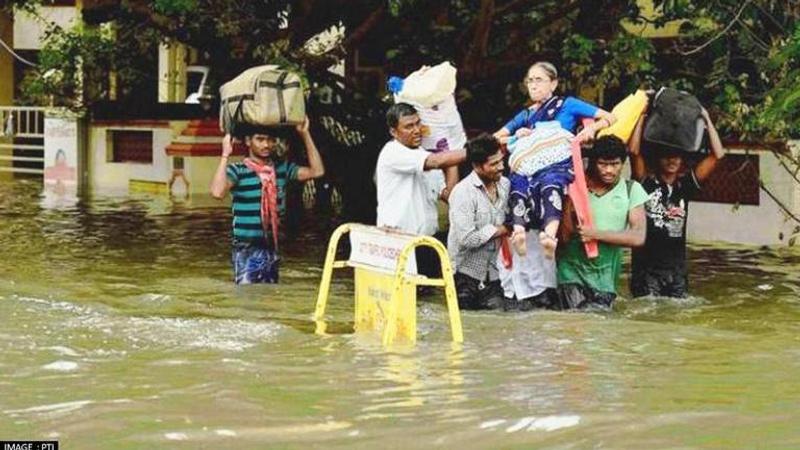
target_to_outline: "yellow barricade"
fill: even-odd
[[[382,330],[382,342],[388,346],[399,336],[412,342],[416,341],[416,286],[435,286],[444,288],[453,342],[463,342],[463,334],[451,264],[445,246],[433,237],[412,235],[359,224],[343,224],[336,229],[331,236],[327,252],[313,320],[318,322],[318,333],[324,329],[324,317],[334,268],[354,267],[355,331]],[[416,274],[415,249],[423,246],[431,247],[436,251],[441,264],[442,278],[429,278]],[[340,239],[345,233],[350,233],[351,253],[347,260],[336,260],[336,253]]]

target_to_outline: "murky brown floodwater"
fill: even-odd
[[[465,344],[451,346],[444,308],[433,300],[421,303],[419,341],[415,348],[383,350],[376,337],[349,334],[352,318],[351,284],[344,276],[335,281],[330,310],[332,336],[315,336],[311,319],[329,229],[325,220],[311,220],[296,239],[285,244],[281,286],[234,287],[229,280],[229,211],[224,207],[205,207],[146,196],[89,198],[56,210],[42,208],[39,181],[0,181],[0,439],[58,439],[62,449],[153,448],[412,448],[798,448],[800,439],[800,251],[699,245],[691,250],[694,297],[685,301],[621,300],[612,313],[463,313]]]

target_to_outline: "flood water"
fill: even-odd
[[[611,313],[531,313],[463,312],[465,344],[451,345],[445,310],[438,296],[420,302],[419,341],[414,348],[383,349],[376,335],[352,335],[352,283],[345,274],[335,279],[329,309],[329,336],[314,335],[313,311],[329,229],[327,220],[308,219],[296,238],[284,243],[281,285],[234,287],[230,280],[228,208],[150,196],[82,198],[76,205],[53,210],[42,207],[40,181],[0,181],[0,439],[59,440],[62,449],[153,448],[561,448],[799,448],[800,440],[800,251],[730,246],[693,246],[691,252],[693,298],[685,300],[620,300]]]

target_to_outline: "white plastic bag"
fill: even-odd
[[[422,147],[427,150],[438,152],[464,148],[467,140],[463,125],[455,100],[454,95],[456,84],[456,69],[448,62],[444,62],[436,66],[430,67],[424,67],[414,72],[404,79],[402,83],[402,89],[394,95],[396,103],[402,102],[410,104],[415,107],[425,128],[423,132]]]
[[[459,112],[457,108],[454,96],[451,94],[442,102],[429,108],[416,107],[422,122],[427,128],[423,132],[422,147],[428,150],[435,151],[444,151],[460,149],[464,148],[467,139]]]
[[[395,101],[408,103],[417,107],[428,108],[440,103],[455,92],[456,82],[456,69],[448,62],[444,62],[440,64],[432,67],[424,66],[420,69],[414,72],[404,79],[402,90],[395,97]]]

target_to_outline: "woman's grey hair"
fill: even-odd
[[[535,67],[537,67],[545,71],[551,80],[558,80],[558,72],[556,68],[552,63],[545,61],[538,61],[533,64],[529,67],[528,72]]]

